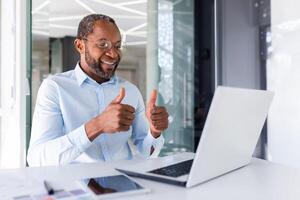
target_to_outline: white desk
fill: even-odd
[[[151,189],[151,194],[130,196],[126,198],[122,197],[121,199],[157,200],[162,199],[170,199],[174,200],[179,199],[219,200],[223,199],[234,200],[232,199],[245,200],[283,200],[300,199],[300,169],[296,169],[272,163],[262,160],[253,158],[251,164],[238,170],[192,188],[188,189],[181,187],[135,178],[138,182]],[[0,178],[5,175],[10,174],[27,177],[28,179],[33,178],[52,180],[62,179],[67,180],[76,180],[89,177],[117,174],[120,174],[112,168],[118,166],[125,164],[133,164],[141,161],[137,160],[123,161],[105,163],[77,164],[72,165],[55,167],[56,166],[46,167],[28,168],[18,169],[0,170]]]

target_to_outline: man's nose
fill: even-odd
[[[106,51],[106,55],[107,55],[113,58],[117,58],[119,55],[118,51],[116,49],[112,47],[113,48],[111,48]]]

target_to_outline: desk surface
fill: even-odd
[[[215,200],[226,199],[231,200],[235,199],[252,200],[272,200],[276,199],[281,200],[300,199],[300,169],[296,169],[272,163],[259,159],[253,158],[251,163],[247,166],[200,185],[187,189],[182,187],[165,184],[152,181],[135,178],[139,183],[152,190],[149,194],[124,197],[120,199],[137,199],[141,200],[166,199],[196,199]],[[112,168],[114,167],[126,164],[134,164],[141,160],[133,160],[129,161],[124,161],[101,163],[78,164],[63,166],[39,167],[16,169],[6,169],[0,170],[0,177],[10,174],[29,178],[53,180],[65,179],[66,180],[77,180],[83,178],[116,174],[120,174]]]

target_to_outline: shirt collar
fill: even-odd
[[[75,73],[78,85],[80,86],[87,80],[88,80],[94,83],[98,84],[98,83],[86,74],[81,68],[79,64],[79,61],[76,65],[75,69]],[[116,83],[117,79],[117,78],[114,74],[114,76],[110,78],[110,80],[101,84],[102,85],[108,84],[112,84]]]
[[[79,61],[76,65],[75,69],[75,73],[78,85],[81,86],[84,81],[88,78],[88,75],[84,73],[79,64]]]

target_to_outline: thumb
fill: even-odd
[[[125,96],[125,89],[122,87],[121,86],[119,93],[119,95],[110,103],[120,104],[123,99]]]
[[[157,90],[155,89],[153,90],[152,91],[150,97],[150,99],[148,103],[148,107],[152,107],[151,108],[155,106],[156,101],[157,97]]]

